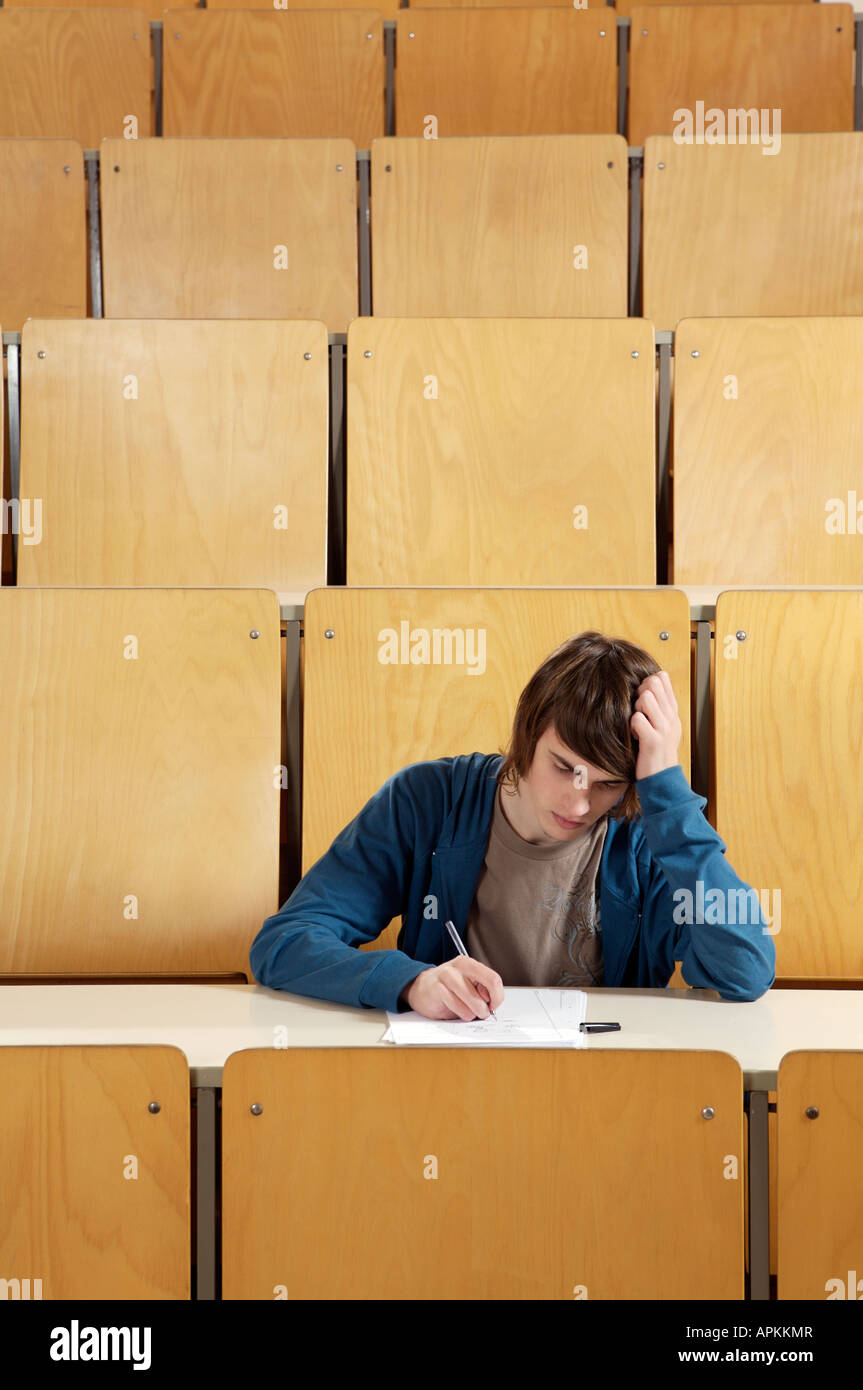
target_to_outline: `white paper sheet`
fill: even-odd
[[[432,1020],[414,1011],[399,1013],[388,1012],[389,1027],[381,1040],[405,1045],[514,1046],[584,1047],[587,1036],[579,1032],[579,1025],[586,1017],[587,994],[580,990],[507,988],[503,1004],[495,1010],[497,1017],[467,1022],[459,1020]]]

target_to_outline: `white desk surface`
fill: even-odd
[[[285,1036],[288,1047],[378,1046],[387,1025],[386,1014],[278,992],[256,985],[225,984],[175,985],[43,985],[23,984],[0,985],[0,1045],[83,1045],[128,1043],[174,1045],[187,1055],[193,1086],[220,1086],[224,1061],[235,1051],[273,1046]],[[747,1003],[726,1002],[709,990],[590,989],[587,1011],[588,1021],[620,1021],[621,1032],[589,1036],[587,1048],[716,1050],[729,1053],[740,1062],[746,1090],[775,1090],[781,1056],[792,1051],[820,1049],[863,1050],[863,995],[857,990],[771,990],[759,1000]]]

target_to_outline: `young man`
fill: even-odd
[[[646,652],[628,642],[588,631],[562,644],[538,669],[520,696],[507,756],[476,753],[414,764],[391,776],[304,877],[286,904],[265,922],[249,953],[255,978],[273,988],[368,1007],[415,1010],[433,1019],[484,1018],[503,1001],[506,986],[666,986],[678,959],[687,985],[715,989],[727,1000],[755,1000],[771,986],[775,972],[775,947],[759,908],[740,913],[739,906],[756,900],[724,858],[724,844],[703,816],[704,799],[690,790],[677,759],[682,730],[670,678]],[[397,950],[358,951],[398,915],[403,919]],[[452,919],[470,955],[459,957],[444,925]],[[731,911],[693,912],[692,903],[728,903]]]

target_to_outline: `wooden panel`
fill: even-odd
[[[778,1267],[777,1295],[780,1300],[860,1300],[863,1295],[863,1191],[860,1180],[860,1154],[863,1131],[863,1052],[798,1052],[783,1056],[778,1073]],[[814,1107],[819,1113],[810,1119],[805,1112]]]
[[[506,0],[505,4],[499,4],[497,0],[476,0],[475,4],[466,0],[416,0],[412,0],[409,6],[410,10],[421,9],[484,8],[516,8],[523,9],[546,8],[561,6],[578,10],[589,9],[588,0],[580,0],[579,5],[574,5],[572,0]],[[599,8],[594,0],[594,9]]]
[[[498,134],[616,133],[617,129],[617,35],[614,19],[605,12],[579,12],[571,9],[504,9],[401,11],[397,21],[397,63],[395,69],[395,133],[418,136],[426,133],[430,112],[437,119],[436,136]]]
[[[299,318],[324,320],[330,332],[343,332],[358,308],[355,147],[347,140],[246,140],[161,139],[135,142],[107,141],[102,145],[101,180],[105,316],[113,318]]]
[[[42,320],[26,324],[22,337],[22,495],[42,498],[46,520],[40,544],[19,546],[19,585],[244,585],[282,590],[307,589],[326,582],[328,428],[328,352],[326,327],[319,322],[112,320],[66,323]]]
[[[622,136],[553,136],[454,137],[438,140],[404,137],[374,141],[372,148],[372,232],[374,313],[385,316],[625,316],[627,312],[627,154]]]
[[[487,7],[544,8],[561,6],[582,11],[590,9],[592,13],[605,13],[603,0],[589,4],[588,0],[545,0],[410,0],[410,10],[430,8],[437,9]],[[671,0],[616,0],[612,16],[630,16],[635,6],[668,4]],[[813,3],[813,0],[762,0],[763,3]],[[700,4],[715,4],[715,0],[674,0],[675,3]],[[723,3],[751,4],[751,0],[723,0]],[[229,0],[214,0],[217,5],[227,4]],[[208,0],[208,8],[213,8],[213,0]]]
[[[715,0],[615,0],[614,10],[616,15],[622,17],[631,16],[636,8],[640,9],[645,6],[666,6],[672,3],[680,3],[692,5],[710,5],[715,7]],[[805,3],[812,4],[814,0],[761,0],[762,4],[770,4]],[[751,0],[722,0],[727,4],[742,4],[751,5]],[[832,0],[822,0],[822,3],[832,3]],[[425,4],[425,0],[419,1]]]
[[[539,665],[562,641],[588,628],[618,635],[646,649],[671,675],[684,727],[679,759],[687,777],[690,764],[689,719],[689,609],[683,592],[671,590],[353,589],[317,589],[308,596],[305,612],[304,800],[303,851],[305,872],[390,774],[414,761],[483,750],[492,753],[507,743],[519,694]],[[401,644],[404,623],[408,630],[427,629],[433,658],[433,630],[462,630],[465,640],[453,639],[450,651],[441,640],[438,662],[381,664],[385,629],[394,629]],[[661,630],[669,633],[668,641],[659,640]]]
[[[148,0],[148,3],[141,3],[141,0],[99,0],[98,9],[114,8],[125,10],[143,11],[151,22],[162,22],[164,13],[164,0]],[[22,8],[26,9],[43,8],[57,8],[56,0],[4,0],[4,8]],[[64,0],[63,8],[94,8],[91,0]],[[182,5],[188,8],[195,6],[196,0],[175,0],[174,8],[178,8]]]
[[[7,1206],[0,1234],[0,1265],[7,1280],[27,1281],[30,1300],[187,1300],[190,1296],[190,1123],[188,1062],[179,1048],[164,1046],[5,1046],[0,1049],[0,1088],[5,1116],[0,1131],[0,1188],[16,1197]],[[21,1282],[4,1297],[27,1297]]]
[[[433,1048],[328,1048],[235,1052],[225,1064],[223,1094],[223,1296],[227,1299],[657,1299],[743,1298],[743,1183],[723,1178],[728,1153],[742,1158],[742,1077],[738,1062],[723,1053]],[[709,1104],[717,1113],[707,1122],[700,1111]]]
[[[86,184],[82,146],[72,140],[0,140],[0,189],[0,316],[6,331],[20,331],[26,316],[47,315],[54,317],[78,317],[87,315],[87,271]]]
[[[652,326],[642,320],[396,319],[363,318],[353,321],[348,333],[348,583],[356,584],[654,584],[655,580],[654,344]]]
[[[863,318],[841,317],[801,319],[691,319],[679,324],[676,341],[674,516],[676,584],[770,584],[855,585],[860,582],[863,523],[863,488],[858,508],[859,460],[863,453],[863,405],[859,393],[863,370]],[[721,504],[716,503],[721,479]]]
[[[50,137],[75,139],[85,148],[95,148],[103,137],[122,137],[135,117],[137,136],[149,136],[152,129],[150,94],[151,78],[149,23],[144,12],[120,10],[0,9],[0,136]]]
[[[359,148],[368,148],[375,137],[385,134],[385,70],[382,17],[374,11],[260,11],[254,13],[241,11],[166,13],[164,33],[165,87],[164,135],[168,136],[263,137],[347,137]]]
[[[368,10],[370,6],[367,0],[303,0],[302,9],[308,11],[331,10]],[[207,10],[259,10],[263,8],[261,0],[208,0]],[[382,0],[373,9],[385,20],[394,20],[399,10],[399,0]],[[293,6],[293,0],[271,0],[267,8],[288,12]]]
[[[668,136],[649,139],[645,151],[644,258],[644,313],[658,329],[673,329],[681,318],[698,316],[853,315],[863,312],[863,133],[783,135],[781,155],[767,158],[757,146],[682,146]]]
[[[262,920],[277,909],[279,739],[279,620],[276,594],[265,590],[163,589],[6,589],[0,590],[0,715],[6,734],[0,748],[0,900],[4,905],[0,935],[0,974],[172,976],[248,971],[248,951]]]
[[[766,158],[775,157],[785,132],[850,131],[854,130],[854,12],[850,4],[792,4],[653,6],[646,12],[633,8],[630,45],[629,143],[642,146],[649,135],[678,133],[676,138],[732,134],[728,116],[731,110],[751,141],[756,134]],[[683,126],[679,113],[684,109],[691,114],[692,131]],[[743,125],[748,108],[756,110],[750,125]]]
[[[777,955],[776,978],[863,980],[863,943],[860,932],[860,844],[863,839],[863,750],[859,733],[863,719],[863,592],[743,592],[720,594],[716,611],[716,701],[715,706],[716,828],[738,873],[768,903]]]

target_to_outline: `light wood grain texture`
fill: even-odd
[[[861,1299],[863,1295],[863,1192],[860,1180],[860,1155],[863,1144],[863,1051],[849,1052],[794,1052],[781,1060],[778,1083],[778,1299],[787,1300]],[[807,1118],[806,1109],[814,1107],[819,1111],[817,1118]]]
[[[627,152],[622,136],[465,136],[436,140],[408,137],[380,139],[373,142],[371,207],[374,314],[386,316],[625,316],[627,312]]]
[[[328,363],[327,332],[322,323],[258,321],[106,320],[67,322],[41,320],[26,324],[22,336],[22,495],[43,498],[45,521],[40,544],[19,545],[19,585],[241,585],[276,589],[307,588],[326,582]]]
[[[479,751],[495,753],[507,745],[519,694],[542,661],[566,639],[590,628],[620,636],[646,649],[669,671],[677,697],[684,731],[679,756],[685,772],[690,767],[689,710],[689,613],[684,594],[670,590],[344,589],[315,589],[307,598],[304,631],[305,659],[303,872],[314,863],[389,775],[412,762]],[[401,655],[403,623],[412,631],[423,628],[429,633],[429,664],[381,664],[385,629],[396,631]],[[395,947],[398,924],[393,922],[372,945],[373,949]],[[450,640],[440,636],[435,663],[434,630],[456,632]]]
[[[654,5],[648,11],[633,8],[630,41],[629,144],[643,145],[648,135],[671,134],[678,127],[679,111],[686,108],[696,119],[696,103],[702,101],[705,125],[709,125],[711,108],[723,113],[725,134],[729,109],[758,110],[758,133],[771,133],[778,118],[781,132],[854,131],[854,12],[851,4]]]
[[[308,11],[351,10],[367,10],[371,8],[367,0],[303,0],[302,6],[295,4],[295,0],[270,0],[265,4],[259,0],[208,0],[207,10],[256,10],[271,9],[282,12],[302,9]],[[383,20],[395,20],[399,9],[399,0],[384,0],[373,7]]]
[[[0,313],[5,331],[19,331],[29,315],[50,315],[58,318],[86,316],[88,307],[87,292],[86,182],[82,147],[75,141],[4,139],[0,141],[0,247]]]
[[[156,139],[103,142],[101,154],[101,181],[105,317],[116,318],[296,318],[324,320],[330,332],[343,332],[358,308],[355,147],[348,140]]]
[[[6,734],[0,747],[0,900],[4,905],[0,935],[0,975],[180,975],[249,972],[248,950],[262,922],[278,905],[279,625],[276,595],[264,589],[0,589],[0,715]]]
[[[863,711],[860,672],[863,667],[863,592],[738,592],[719,595],[716,614],[716,687],[715,710],[716,829],[727,845],[727,858],[742,879],[766,899],[770,916],[779,904],[781,916],[773,922],[778,977],[805,980],[863,980],[863,940],[860,933],[861,858],[859,848],[863,834],[863,749],[860,738]]]
[[[583,0],[580,6],[575,6],[572,0],[505,0],[505,4],[499,4],[497,0],[476,0],[476,5],[465,0],[427,0],[413,0],[408,9],[414,10],[418,9],[499,8],[540,9],[556,7],[579,9],[591,9],[605,15],[605,5],[598,0],[594,0],[593,7]]]
[[[466,585],[653,584],[655,580],[654,344],[652,326],[643,320],[511,319],[381,319],[356,319],[348,330],[348,583],[353,584],[462,584]]]
[[[185,1056],[178,1048],[165,1046],[11,1046],[0,1048],[0,1090],[5,1120],[0,1128],[0,1188],[9,1195],[0,1232],[0,1266],[6,1279],[30,1280],[29,1299],[39,1298],[32,1281],[40,1279],[42,1300],[188,1300],[190,1296],[190,1186],[189,1071]],[[158,1113],[148,1111],[151,1101],[159,1104]]]
[[[631,16],[634,10],[647,6],[666,6],[679,3],[690,5],[709,5],[715,9],[715,0],[615,0],[614,12],[617,16],[624,17]],[[760,4],[779,4],[783,6],[788,3],[795,3],[812,4],[813,0],[760,0]],[[722,0],[727,4],[745,4],[751,7],[751,0]]]
[[[0,136],[52,137],[78,140],[84,148],[95,148],[103,137],[123,137],[128,116],[136,117],[138,136],[151,135],[151,68],[149,26],[146,14],[138,10],[0,9]]]
[[[725,1053],[628,1051],[605,1054],[562,1050],[430,1048],[301,1049],[235,1052],[225,1064],[223,1092],[223,1296],[228,1299],[273,1299],[281,1285],[289,1299],[458,1299],[573,1300],[580,1285],[588,1299],[743,1298],[743,1184],[722,1179],[726,1154],[742,1155],[742,1076],[738,1063]],[[430,1155],[437,1160],[437,1177],[428,1178]],[[717,1113],[707,1122],[700,1112],[707,1105]]]
[[[91,0],[67,0],[62,7],[66,9],[81,8],[115,8],[126,11],[131,10],[144,12],[150,22],[162,22],[164,14],[164,0],[147,0],[146,4],[138,0],[99,0],[98,6],[94,6]],[[24,9],[47,8],[57,8],[56,0],[4,0],[4,8],[20,8]],[[178,0],[171,8],[192,8],[197,0]]]
[[[766,157],[758,146],[688,146],[675,144],[672,136],[650,137],[645,150],[644,251],[644,313],[658,329],[673,329],[681,318],[703,316],[850,315],[863,314],[863,133],[783,134],[780,154]]]
[[[571,8],[501,9],[401,11],[398,17],[395,80],[396,135],[424,136],[428,114],[437,117],[437,135],[612,133],[617,132],[617,32],[613,17],[599,11],[579,12]]]
[[[376,11],[296,10],[277,11],[259,8],[257,12],[196,10],[180,13],[166,12],[164,32],[164,135],[169,136],[255,137],[347,137],[359,148],[368,148],[375,137],[385,134],[385,67],[382,18]]]
[[[675,350],[677,369],[674,410],[675,582],[686,583],[856,585],[863,574],[863,480],[858,462],[863,454],[863,402],[859,393],[863,366],[863,317],[770,319],[690,319],[678,325]]]

